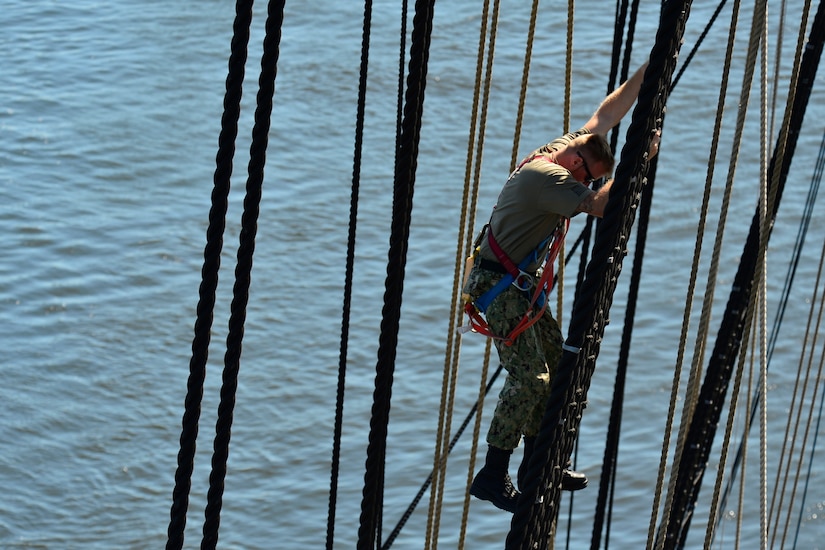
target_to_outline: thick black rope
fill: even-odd
[[[726,3],[726,0],[721,0],[720,4],[717,7],[703,31],[694,46],[685,58],[685,59],[679,72],[674,78],[671,88],[671,92],[676,86],[682,75],[685,71],[701,45],[717,18]]]
[[[427,489],[430,485],[435,473],[431,471],[427,478],[393,530],[381,546],[381,550],[388,550],[392,545],[400,532],[403,528],[417,506]],[[447,451],[448,455],[460,439],[469,423],[477,412],[479,402],[476,401],[471,408],[449,445]],[[587,243],[589,239],[590,233],[587,229],[583,229],[572,245],[564,261],[567,266],[577,252],[578,247],[583,245],[584,251],[588,247]],[[500,364],[490,377],[485,389],[485,396],[488,394],[497,378],[503,369]],[[554,279],[553,287],[555,290],[558,277],[558,273]]]
[[[639,290],[646,238],[655,180],[658,157],[653,159],[648,172],[648,183],[640,205],[639,218],[634,259],[628,295],[624,329],[622,335],[613,398],[608,426],[604,457],[602,463],[602,473],[594,518],[591,548],[595,550],[599,548],[601,543],[601,532],[605,528],[605,546],[609,546],[609,538],[615,487],[615,477],[618,459],[618,448],[621,430],[621,421],[633,323]],[[670,93],[674,90],[679,80],[689,65],[727,1],[723,0],[719,4],[683,63],[671,86]]]
[[[351,193],[349,225],[348,232],[342,317],[334,429],[326,544],[327,550],[332,550],[334,542],[334,532],[340,459],[346,372],[347,368],[348,340],[353,280],[355,248],[363,139],[371,24],[372,0],[365,0],[362,36],[361,58],[354,152]]]
[[[768,339],[767,354],[767,369],[769,370],[778,337],[780,333],[782,324],[797,270],[808,231],[822,178],[825,165],[825,134],[823,134],[818,157],[806,200],[804,213],[801,218],[796,240],[792,252],[781,295],[777,303],[777,313]],[[728,498],[733,490],[740,466],[744,458],[744,444],[749,432],[745,431],[740,439],[740,443],[731,466],[730,475],[723,490],[720,500],[719,510],[725,510]],[[748,428],[752,426],[760,406],[761,390],[759,386],[753,392]],[[721,515],[715,519],[717,528],[722,519]]]
[[[406,52],[407,21],[408,17],[408,0],[402,0],[402,4],[400,24],[399,62],[397,99],[396,122],[396,143],[400,141],[403,119],[402,115],[403,113],[404,83]],[[397,157],[393,160],[397,163],[398,159]]]
[[[250,149],[250,154],[235,275],[224,364],[212,463],[201,549],[215,549],[218,540],[222,503],[239,370],[254,253],[270,126],[285,0],[271,0],[268,5],[256,107]]]
[[[657,162],[657,157],[651,161],[647,186],[642,195],[639,210],[639,223],[625,314],[625,322],[621,340],[605,447],[600,484],[591,540],[591,549],[596,550],[600,548],[601,534],[605,519],[605,511],[609,499],[609,511],[604,545],[608,547],[615,485],[615,477],[618,460],[618,452],[625,392],[633,325],[638,299],[646,240],[652,202]]]
[[[394,180],[393,210],[384,298],[370,429],[357,549],[370,550],[375,547],[380,528],[379,519],[383,505],[383,474],[396,349],[397,344],[412,204],[423,107],[435,0],[419,0],[415,5],[405,105],[401,136],[398,146]]]
[[[434,473],[431,471],[427,478],[393,530],[381,547],[381,550],[388,550],[391,546],[415,509],[432,481]],[[579,246],[583,246],[583,254],[587,250],[590,232],[587,228],[584,228],[571,246],[564,261],[567,266],[576,254]],[[477,400],[471,407],[463,422],[448,446],[448,454],[450,453],[462,435],[469,423],[477,412],[479,404]],[[503,369],[500,364],[490,377],[486,386],[484,396],[488,395],[495,381]],[[554,278],[553,288],[555,289],[558,277],[558,273]]]
[[[396,116],[396,148],[401,141],[403,125],[403,113],[405,82],[404,83],[405,72],[407,27],[408,11],[408,0],[402,0],[402,6],[400,24],[399,58],[398,67],[397,105]],[[376,520],[378,527],[375,537],[377,548],[383,536],[382,532],[383,522],[383,506],[379,506]],[[379,491],[383,496],[384,485],[385,469],[386,465],[383,459],[380,464],[381,471],[377,478],[382,482]],[[394,172],[397,168],[399,159],[396,153],[394,160]]]
[[[553,522],[558,510],[562,469],[572,451],[614,290],[645,178],[647,157],[654,131],[663,117],[667,92],[669,88],[689,11],[690,2],[667,1],[663,6],[660,25],[624,147],[604,219],[598,226],[593,258],[589,264],[585,287],[576,299],[564,351],[553,383],[551,394],[534,453],[528,466],[528,481],[512,521],[506,544],[506,549],[547,547]]]
[[[637,295],[634,291],[634,282],[638,280],[644,249],[644,235],[646,230],[652,191],[653,176],[655,164],[654,160],[648,185],[649,189],[644,194],[639,224],[642,236],[638,237],[632,278],[627,306],[633,312],[626,315],[622,341],[624,353],[619,359],[608,427],[592,530],[591,548],[598,550],[605,519],[607,515],[606,546],[609,544],[610,522],[612,515],[612,500],[618,451],[618,444],[621,427],[621,414],[624,398],[624,388],[627,370],[627,358]],[[615,78],[619,68],[620,46],[623,41],[621,33],[628,17],[627,0],[625,0],[617,13],[617,22],[615,27],[613,55],[611,66],[611,79],[608,84],[608,92],[616,87]],[[632,42],[638,17],[638,1],[634,1],[628,23],[628,39],[622,66],[622,81],[627,80]],[[618,125],[612,132],[611,149],[615,151],[619,134]],[[572,499],[571,497],[568,523],[572,524]]]
[[[216,169],[213,176],[213,187],[202,273],[192,347],[192,353],[180,442],[180,448],[172,498],[171,517],[167,532],[167,550],[182,549],[190,493],[203,391],[220,265],[220,260],[228,206],[228,199],[238,125],[253,2],[239,0],[236,4],[236,14],[233,26],[234,32],[231,45],[223,113],[216,157]]]
[[[671,514],[664,537],[665,548],[679,548],[683,547],[710,452],[730,379],[742,341],[745,322],[752,290],[761,230],[757,207],[733,283],[732,288],[699,396],[702,407],[697,407],[692,418],[678,475]],[[783,152],[780,144],[775,148],[768,170],[768,180],[771,187],[775,187],[775,200],[769,213],[769,228],[773,227],[813,85],[825,40],[825,3],[820,2],[800,66],[798,85],[793,98],[788,126],[788,140]]]

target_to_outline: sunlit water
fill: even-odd
[[[165,544],[175,473],[234,11],[229,2],[12,2],[0,12],[2,60],[0,103],[0,227],[6,239],[0,273],[0,341],[3,346],[0,424],[0,546],[36,548],[159,548]],[[221,525],[221,548],[319,548],[325,544],[363,9],[356,1],[287,4]],[[384,533],[389,533],[431,470],[475,72],[481,4],[464,0],[436,6],[387,452]],[[615,548],[641,548],[645,543],[682,320],[730,15],[727,9],[670,99],[631,356],[611,539]],[[399,6],[383,0],[374,6],[342,452],[335,535],[337,548],[354,548],[358,528],[390,226],[399,36]],[[208,375],[187,530],[187,548],[199,545],[227,325],[264,14],[256,8]],[[483,165],[480,217],[485,217],[509,168],[529,9],[523,2],[503,3]],[[575,497],[572,547],[588,547],[630,262],[617,292],[582,428],[578,466],[590,475],[592,488]],[[546,6],[540,13],[520,153],[557,136],[563,125],[565,7]],[[584,122],[606,92],[613,14],[599,2],[579,2],[577,7],[571,126]],[[770,289],[773,298],[781,288],[823,131],[823,77],[819,73],[771,248]],[[771,371],[770,429],[783,432],[819,250],[806,248]],[[751,110],[737,167],[714,311],[718,321],[756,202],[759,122]],[[441,547],[456,546],[470,443],[466,435],[452,453],[441,530]],[[823,468],[815,461],[805,508],[793,510],[791,536],[801,512],[800,548],[823,548]],[[466,547],[501,548],[510,517],[483,503],[472,503]],[[455,415],[463,419],[477,392],[484,341],[472,335],[464,342]],[[742,69],[732,78],[709,225],[715,226],[727,170]],[[396,548],[421,548],[426,521],[426,498],[395,542]],[[653,43],[657,8],[645,7],[633,56],[638,65]],[[685,46],[691,48],[715,6],[694,6]],[[787,81],[799,9],[789,8],[782,67]],[[758,541],[758,492],[745,504],[746,544]],[[749,18],[741,17],[737,58],[741,68]],[[782,436],[774,435],[768,464],[775,472]],[[695,525],[704,526],[709,490],[703,491]],[[726,521],[719,539],[731,546],[735,524]],[[755,445],[747,475],[758,485]],[[813,232],[822,228],[822,209],[814,210]],[[706,280],[700,276],[696,309],[701,302]],[[699,527],[691,540],[696,548],[705,535]],[[705,477],[714,477],[717,456]]]

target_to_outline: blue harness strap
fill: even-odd
[[[547,305],[547,292],[552,288],[554,272],[552,267],[568,228],[569,220],[564,218],[551,235],[523,260],[519,266],[515,266],[496,242],[491,231],[488,235],[491,246],[507,272],[494,286],[474,301],[466,301],[464,309],[469,318],[469,325],[459,328],[459,332],[473,331],[503,342],[507,345],[512,345],[517,337],[541,318]],[[531,303],[520,322],[505,336],[497,335],[493,333],[483,316],[491,303],[510,283],[523,292]],[[543,273],[538,281],[523,270],[539,259],[539,252],[548,246]],[[538,312],[533,308],[538,305]]]
[[[547,238],[542,241],[517,267],[495,240],[490,223],[486,224],[473,247],[477,254],[479,247],[479,243],[485,231],[487,232],[489,245],[506,272],[494,286],[474,300],[465,297],[465,311],[469,318],[469,325],[458,329],[461,333],[469,331],[477,332],[494,339],[502,341],[507,345],[512,345],[519,334],[529,328],[541,318],[547,305],[547,293],[553,286],[554,273],[553,264],[564,240],[569,224],[569,218],[561,217],[560,222]],[[530,304],[522,319],[507,336],[496,335],[490,329],[483,315],[495,299],[511,284],[524,293]],[[534,274],[530,274],[525,271],[527,267],[539,261],[540,255],[545,249],[544,270],[538,282]],[[538,153],[522,161],[510,177],[512,178],[525,164],[538,157],[552,163],[556,162],[551,158]],[[538,305],[538,311],[533,310]]]
[[[485,313],[491,302],[508,287],[507,286],[512,284],[529,295],[529,291],[535,282],[533,276],[525,272],[524,269],[538,260],[540,251],[544,250],[547,244],[552,237],[552,235],[540,243],[532,253],[528,254],[517,267],[519,273],[514,273],[508,272],[492,287],[474,301],[474,304],[481,313]],[[494,239],[491,228],[487,227],[488,237],[491,244],[496,243],[493,247],[494,251],[501,251]],[[546,296],[543,290],[536,302],[539,307],[543,307]]]
[[[491,249],[497,257],[500,263],[507,271],[503,278],[489,290],[474,301],[475,305],[480,312],[484,313],[489,305],[508,285],[512,284],[529,295],[529,291],[535,283],[534,276],[523,271],[526,267],[538,261],[540,252],[545,250],[550,240],[554,238],[556,231],[553,232],[545,239],[516,267],[514,263],[498,244],[493,235],[490,223],[484,225],[488,235],[488,242]],[[548,156],[541,154],[534,154],[523,159],[511,175],[511,177],[520,171],[523,166],[537,158],[555,164],[554,160]],[[539,307],[543,307],[546,296],[543,290],[535,302]]]

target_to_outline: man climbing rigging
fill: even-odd
[[[563,339],[557,322],[545,308],[545,293],[541,291],[567,227],[568,218],[582,212],[599,217],[603,215],[613,180],[609,179],[597,190],[590,190],[589,184],[612,173],[615,161],[605,136],[626,114],[637,98],[647,64],[646,62],[624,83],[606,97],[583,127],[550,142],[528,155],[510,176],[500,193],[496,205],[477,245],[473,264],[463,289],[473,328],[494,338],[500,361],[507,374],[487,435],[488,450],[484,464],[471,485],[470,494],[509,512],[515,511],[520,493],[514,487],[508,471],[510,456],[524,436],[524,456],[516,478],[522,489],[526,470],[547,404],[554,374],[561,356]],[[584,474],[565,469],[561,489],[573,491],[585,488],[588,482]],[[657,153],[660,134],[658,130],[650,151],[651,157]]]

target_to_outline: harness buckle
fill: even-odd
[[[535,280],[534,276],[520,269],[517,276],[516,276],[511,284],[516,288],[522,291],[528,291],[535,286]]]

